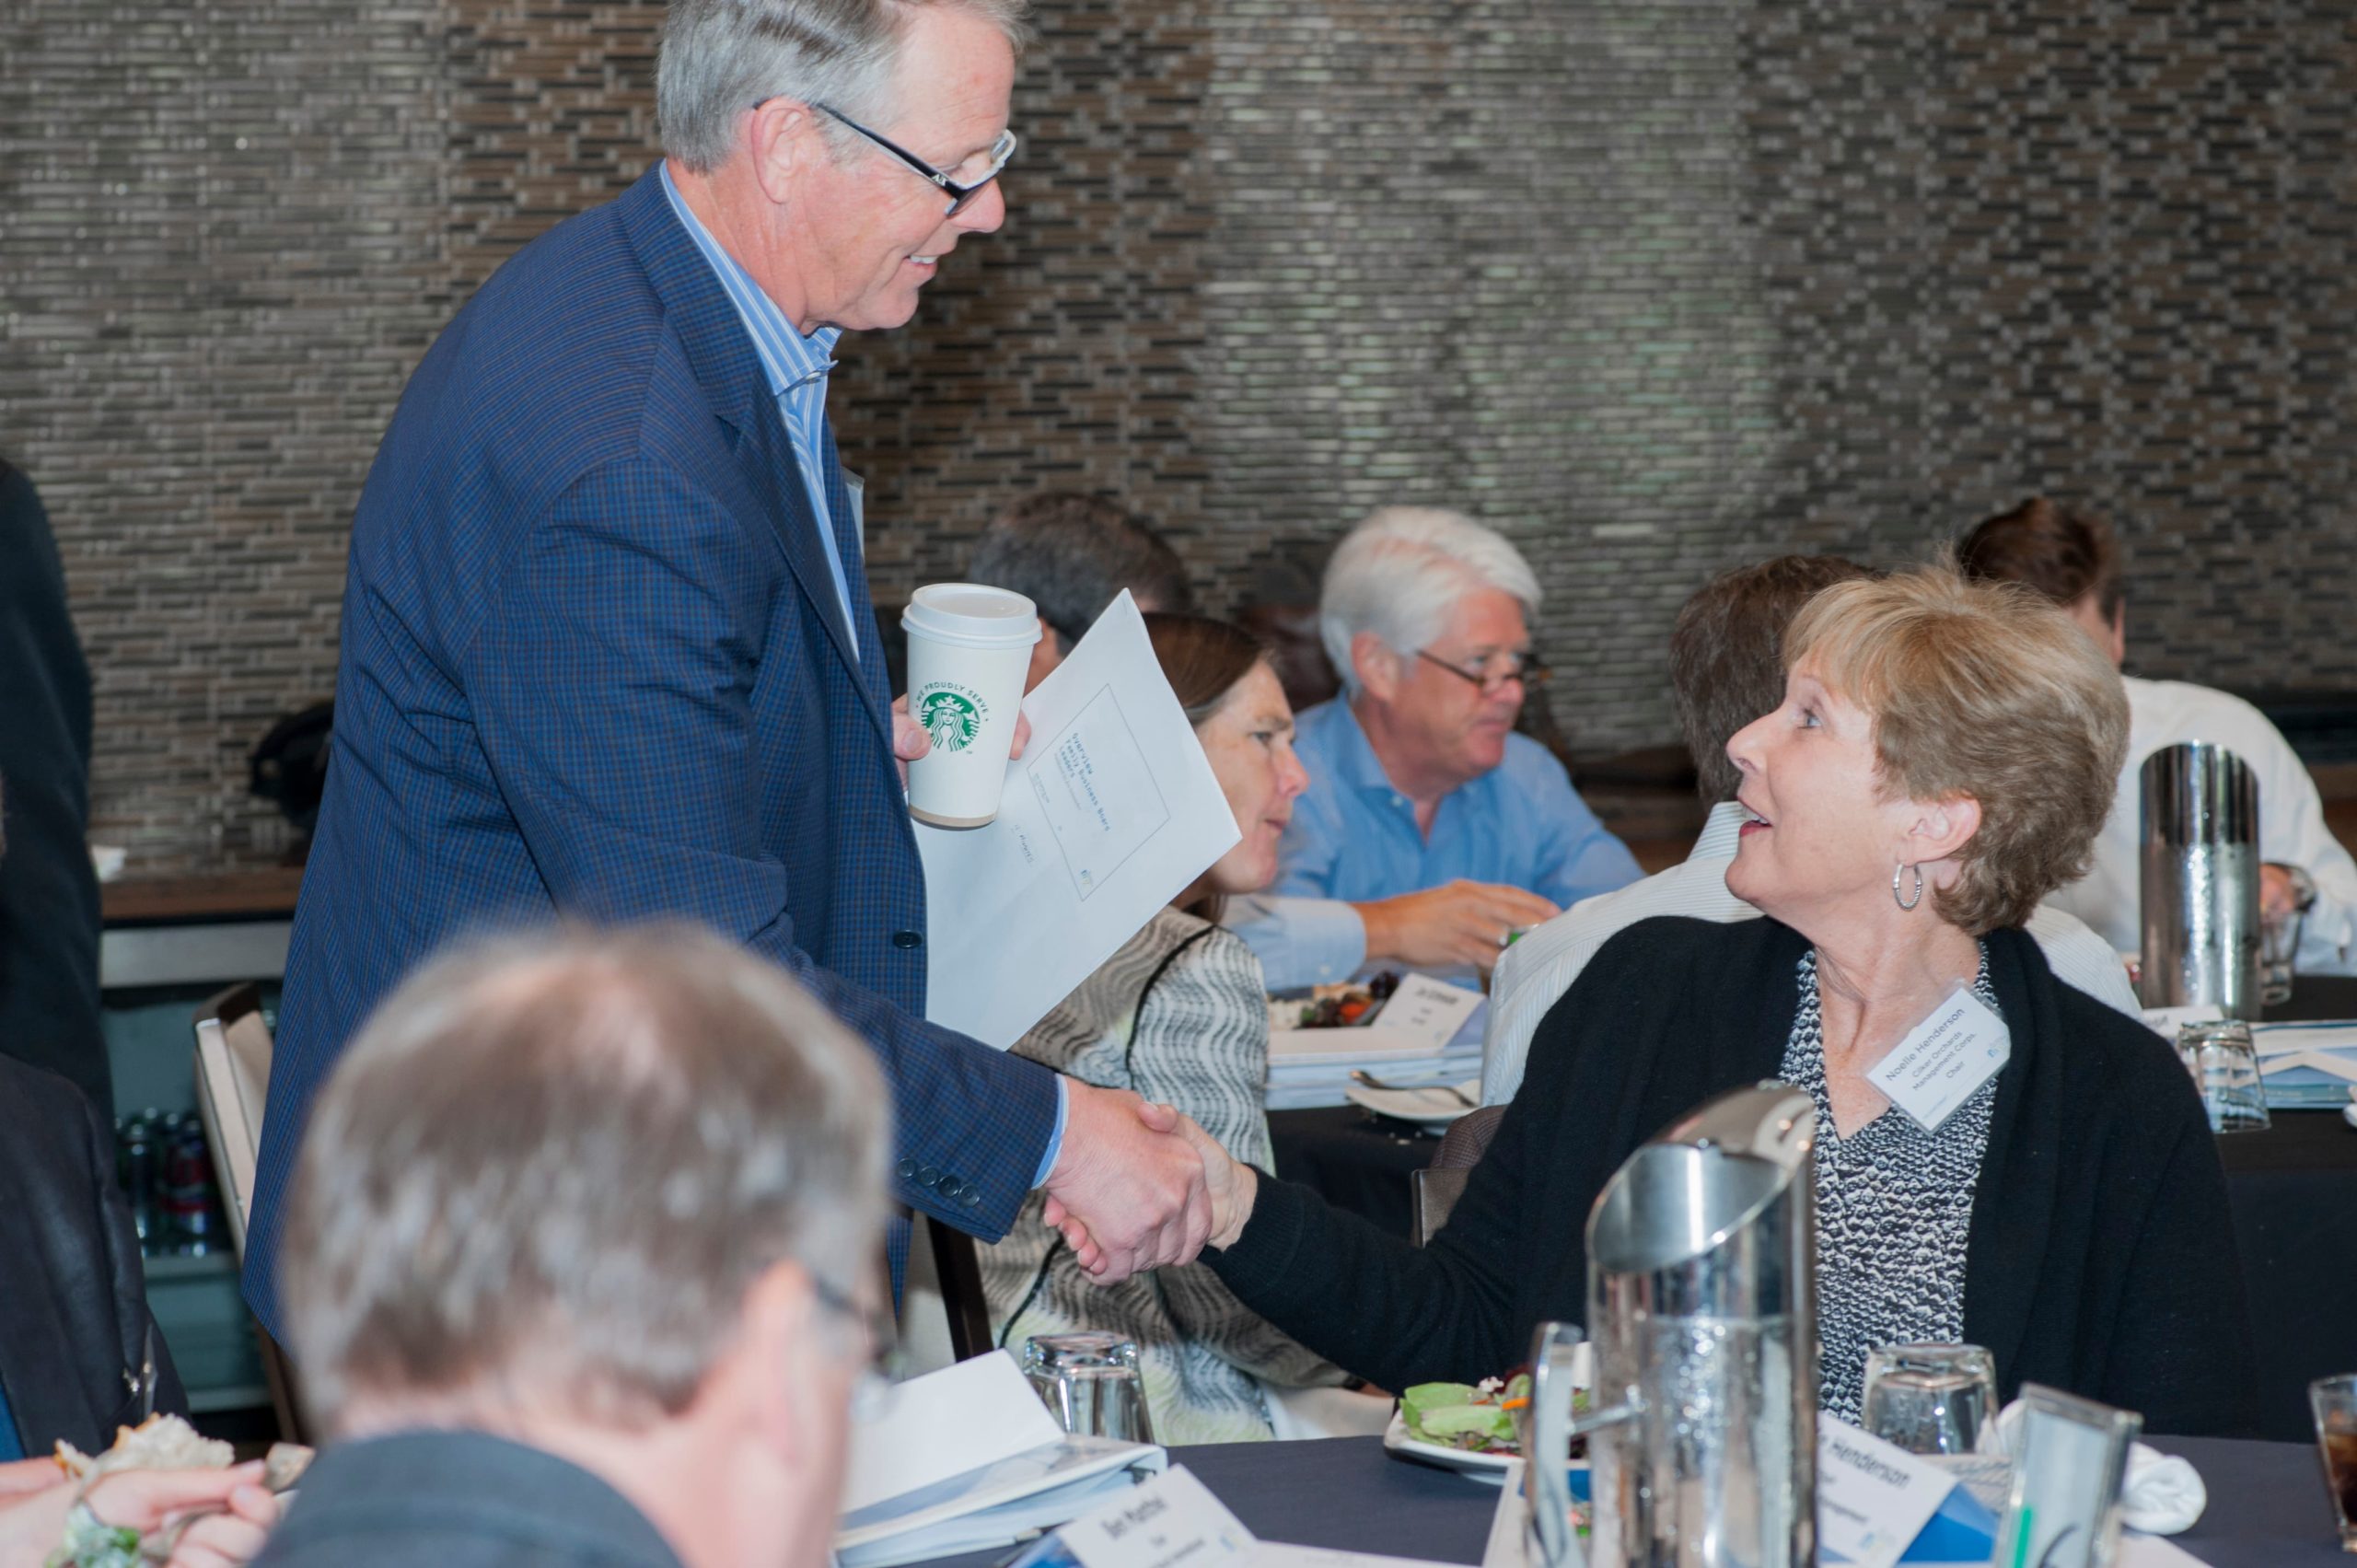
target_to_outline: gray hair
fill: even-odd
[[[1500,534],[1452,510],[1389,505],[1374,512],[1343,538],[1327,566],[1320,596],[1319,632],[1326,652],[1349,693],[1355,697],[1361,685],[1352,659],[1352,643],[1359,633],[1372,633],[1394,652],[1410,656],[1439,637],[1457,599],[1476,589],[1495,588],[1518,600],[1527,617],[1535,614],[1542,596],[1537,578],[1522,554]]]
[[[1002,509],[987,526],[969,562],[968,579],[1021,593],[1030,598],[1065,653],[1125,587],[1131,591],[1144,612],[1190,613],[1194,605],[1184,565],[1170,546],[1138,518],[1107,499],[1076,493],[1051,492],[1028,496]]]
[[[1028,0],[670,0],[659,51],[656,81],[657,122],[665,151],[692,171],[705,173],[727,160],[734,148],[739,115],[771,98],[786,98],[807,104],[824,103],[873,127],[895,119],[898,107],[885,100],[907,19],[915,9],[931,4],[951,6],[995,24],[1018,53],[1028,40]],[[821,126],[834,145],[852,133],[821,117]]]
[[[354,1401],[518,1404],[630,1429],[685,1410],[736,1330],[745,1294],[764,1270],[791,1260],[838,1288],[876,1252],[883,1217],[888,1109],[872,1055],[783,971],[711,932],[682,925],[509,939],[430,961],[379,1005],[319,1095],[305,1136],[292,1193],[281,1277],[291,1342],[314,1412],[332,1428]]]

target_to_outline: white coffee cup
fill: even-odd
[[[911,816],[938,827],[970,828],[988,824],[997,814],[1032,649],[1041,635],[1036,607],[1026,596],[974,583],[929,584],[917,589],[900,620],[906,634],[909,712],[932,736],[933,749],[908,768]]]

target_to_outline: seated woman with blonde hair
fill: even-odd
[[[1222,1145],[1264,1169],[1272,1160],[1264,1105],[1268,1066],[1268,1008],[1260,963],[1242,939],[1216,924],[1224,898],[1264,889],[1276,876],[1278,842],[1307,777],[1292,749],[1293,714],[1260,643],[1227,622],[1190,615],[1155,614],[1144,618],[1159,665],[1190,719],[1237,819],[1241,840],[1013,1047],[1016,1051],[1095,1086],[1130,1089],[1187,1113]],[[1154,1435],[1164,1444],[1244,1441],[1273,1435],[1261,1383],[1285,1388],[1342,1384],[1346,1375],[1251,1313],[1201,1263],[1150,1271],[1107,1289],[1095,1283],[1043,1215],[1041,1196],[1035,1193],[1004,1240],[980,1252],[985,1291],[998,1342],[1019,1350],[1028,1336],[1081,1330],[1114,1330],[1136,1343]]]
[[[1930,570],[1829,587],[1809,602],[1787,633],[1785,701],[1729,742],[1749,816],[1726,883],[1770,918],[1727,925],[1671,917],[1639,923],[1606,944],[1538,1028],[1525,1080],[1445,1231],[1421,1251],[1202,1145],[1218,1221],[1206,1260],[1248,1307],[1342,1365],[1387,1387],[1500,1373],[1524,1358],[1536,1322],[1585,1318],[1584,1226],[1597,1193],[1632,1150],[1698,1103],[1735,1086],[1782,1078],[1815,1098],[1820,1408],[1855,1421],[1867,1350],[1895,1342],[1968,1341],[1991,1350],[2004,1395],[2031,1380],[2143,1412],[2147,1431],[2232,1433],[2251,1423],[2253,1364],[2223,1173],[2202,1108],[2166,1042],[2056,979],[2021,925],[2043,896],[2084,869],[2120,762],[2129,716],[2118,677],[2064,615],[2025,593]],[[1928,1129],[1887,1099],[1867,1074],[1934,1008],[1966,987],[1994,1014],[2003,1063]]]

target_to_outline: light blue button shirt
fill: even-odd
[[[1427,835],[1416,824],[1412,803],[1389,781],[1347,701],[1337,699],[1299,714],[1294,745],[1310,778],[1282,842],[1279,877],[1266,896],[1232,900],[1227,923],[1260,956],[1268,985],[1276,990],[1343,980],[1365,964],[1364,926],[1351,902],[1376,900],[1465,879],[1522,888],[1567,909],[1578,900],[1627,886],[1643,875],[1632,854],[1581,802],[1561,763],[1538,743],[1511,733],[1500,766],[1443,797]]]
[[[677,216],[712,268],[742,319],[791,441],[811,505],[853,647],[860,645],[859,619],[853,611],[846,573],[832,527],[822,467],[825,393],[839,329],[819,328],[805,337],[736,260],[725,250],[681,199],[666,165],[661,168],[662,187]],[[1043,1184],[1060,1155],[1068,1114],[1068,1084],[1059,1075],[1056,1121],[1035,1178],[1034,1187]]]

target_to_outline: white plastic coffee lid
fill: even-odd
[[[904,631],[941,643],[981,649],[1032,646],[1042,635],[1036,608],[1028,597],[1007,590],[976,583],[931,584],[917,588],[900,620]]]

